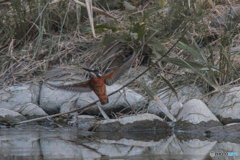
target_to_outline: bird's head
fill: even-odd
[[[98,69],[94,68],[82,68],[87,71],[92,75],[90,76],[96,77],[100,77],[98,78],[102,77],[102,76],[99,71]]]

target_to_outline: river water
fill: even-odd
[[[178,135],[171,131],[169,132],[142,132],[120,133],[111,133],[107,132],[97,133],[87,132],[82,130],[77,127],[54,127],[34,125],[24,125],[11,128],[3,127],[5,126],[0,127],[0,159],[13,160],[43,160],[47,159],[66,160],[85,159],[90,160],[97,159],[115,159],[119,160],[126,159],[139,160],[182,159],[240,159],[240,157],[235,155],[233,157],[230,152],[236,153],[240,153],[240,144],[232,142],[226,142],[223,140],[212,140],[203,135],[199,137],[191,133],[188,137],[188,133],[178,131]],[[211,151],[215,153],[214,157],[209,156]],[[220,153],[221,155],[215,155]],[[230,153],[230,155],[225,155]]]

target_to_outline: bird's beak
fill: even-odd
[[[85,70],[89,72],[93,72],[95,70],[87,68],[82,68]]]

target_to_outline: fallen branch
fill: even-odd
[[[117,90],[107,95],[110,96],[118,92],[133,82],[144,74],[160,61],[173,49],[183,36],[187,33],[187,28],[189,27],[186,27],[183,32],[184,32],[183,34],[175,43],[163,56],[152,65],[151,65],[144,71],[135,78]],[[50,118],[63,115],[66,114],[67,114],[80,111],[88,108],[92,106],[98,102],[100,101],[98,100],[96,101],[95,101],[81,108],[80,108],[70,111],[62,113],[60,113],[48,116],[42,117],[37,118],[28,120],[15,123],[9,125],[16,125],[25,123],[30,122],[36,121],[48,118]]]

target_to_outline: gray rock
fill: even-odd
[[[77,108],[74,107],[76,106],[76,102],[78,98],[79,93],[78,95],[77,93],[77,95],[73,97],[70,101],[66,102],[62,105],[60,109],[60,113],[63,113],[71,111]],[[76,116],[74,117],[78,116],[78,112],[72,112],[74,113],[70,113],[69,116],[74,116]],[[68,115],[66,114],[62,116],[67,117],[68,117]]]
[[[78,92],[74,92],[58,89],[51,87],[48,85],[44,84],[42,84],[40,96],[40,102],[39,100],[40,105],[39,105],[46,113],[51,114],[58,113],[60,112],[60,108],[64,103],[69,102],[72,98],[78,94],[79,94]],[[65,83],[67,84],[71,84],[75,82],[69,82],[71,83]],[[48,82],[53,84],[55,84],[52,82]],[[59,82],[58,84],[60,85]]]
[[[108,97],[109,99],[109,103],[101,106],[100,102],[96,103],[102,107],[102,109],[107,113],[105,114],[111,115],[112,110],[114,112],[115,112],[127,109],[127,111],[131,110],[131,106],[132,107],[136,110],[145,107],[145,106],[147,102],[144,97],[137,93],[132,90],[125,87],[124,89],[117,93]],[[82,93],[79,97],[78,101],[76,106],[79,108],[83,107],[94,101],[98,100],[98,98],[94,92],[85,92],[87,93]],[[107,94],[111,93],[123,86],[119,84],[114,84],[110,86],[106,86]],[[92,109],[87,111],[84,113],[90,114],[94,114],[96,115],[100,113],[98,108],[97,105],[95,105],[90,108]]]
[[[33,103],[37,104],[39,99],[40,85],[37,83],[24,83],[14,86],[7,87],[4,89],[0,90],[0,108],[3,108],[11,110],[18,112],[20,111],[25,103]]]
[[[6,124],[7,122],[7,124],[10,123],[14,123],[19,122],[27,119],[22,115],[14,111],[2,108],[0,108],[0,123]]]
[[[21,109],[20,113],[25,116],[29,119],[40,117],[47,116],[48,114],[41,108],[37,105],[33,103],[26,103],[22,109]]]
[[[131,68],[130,71],[124,73],[120,80],[119,79],[118,83],[123,84],[125,84],[136,78],[138,75],[145,71],[148,67],[144,66],[139,66],[136,68]],[[152,83],[154,81],[150,78],[151,76],[151,75],[150,71],[148,71],[137,80],[140,80],[144,82],[144,83],[148,85]],[[134,81],[136,82],[132,82],[138,84],[138,82]]]
[[[82,93],[63,90],[62,89],[58,89],[48,86],[50,85],[43,84],[42,87],[40,97],[40,107],[44,109],[46,112],[50,114],[57,113],[61,110],[64,111],[83,107],[99,99],[93,91],[91,92],[82,92]],[[105,105],[102,105],[102,109],[108,114],[111,114],[112,111],[119,111],[124,109],[128,109],[127,111],[131,110],[132,108],[131,107],[138,109],[144,108],[147,102],[141,95],[127,88],[124,88],[124,89],[117,93],[109,97],[109,103]],[[114,84],[111,86],[106,86],[107,94],[111,93],[121,87],[123,86],[119,84]],[[97,105],[91,106],[91,110],[86,111],[85,113],[90,114],[96,114],[96,115],[100,113],[98,109]],[[75,106],[75,102],[71,100],[74,99],[79,95],[78,99]],[[67,84],[77,83],[75,82],[69,82]],[[97,104],[100,105],[100,102]],[[52,83],[54,82],[50,82],[48,83]]]
[[[168,107],[169,111],[174,117],[178,116],[179,113],[182,108],[183,105],[182,104],[193,98],[200,98],[202,94],[201,93],[197,87],[193,85],[188,85],[190,86],[184,86],[176,88],[176,90],[178,94],[179,102],[178,100],[174,93],[170,89],[166,89],[166,88],[159,91],[160,92],[158,95],[164,104]],[[158,108],[153,100],[152,99],[149,103],[148,110],[149,113],[155,114],[161,116],[163,115],[162,111]]]
[[[118,119],[116,119],[104,120],[97,123],[96,126],[93,127],[89,130],[92,130],[98,132],[120,132],[137,131],[156,130],[166,130],[171,129],[171,127],[159,117],[155,115],[147,113],[143,114],[130,116]]]
[[[193,99],[184,104],[183,108],[180,112],[176,119],[178,120],[176,124],[175,125],[175,129],[178,130],[191,130],[189,131],[196,130],[202,130],[215,126],[220,126],[222,125],[212,112],[209,109],[201,100],[195,99]]]
[[[240,122],[240,87],[236,87],[229,89],[222,93],[217,93],[213,95],[208,103],[208,106],[210,110],[214,113],[223,124],[233,123],[236,122]]]

